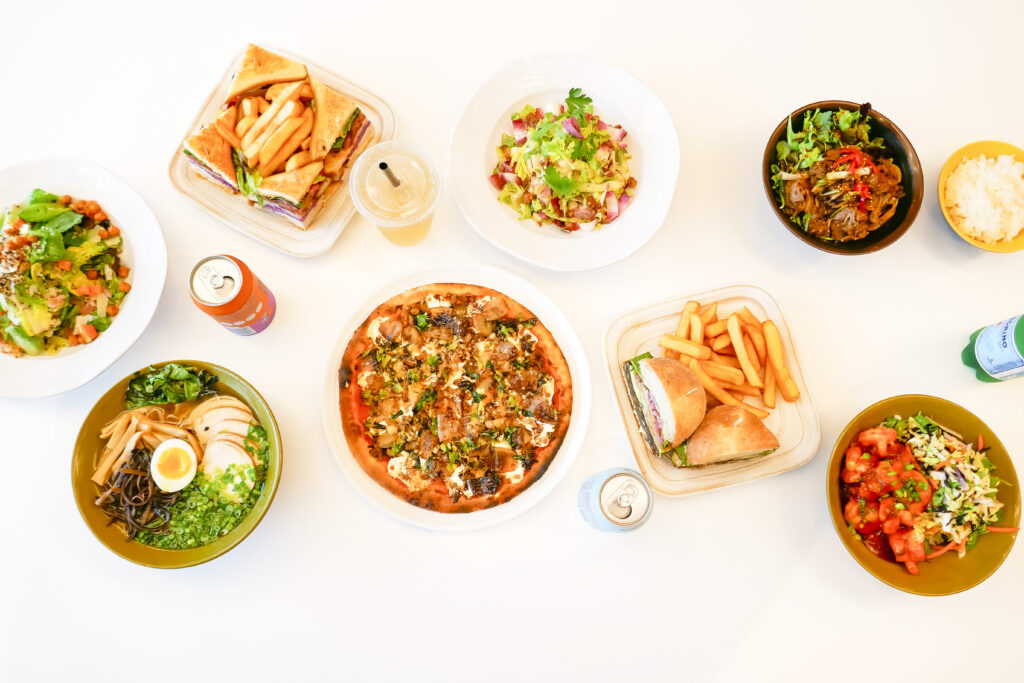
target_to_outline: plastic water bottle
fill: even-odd
[[[980,381],[995,382],[1024,376],[1024,314],[977,330],[971,335],[969,344],[964,348],[961,357],[964,364],[976,371],[976,376]]]

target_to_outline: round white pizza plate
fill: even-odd
[[[16,397],[44,397],[75,389],[96,377],[125,353],[143,333],[154,314],[164,286],[167,267],[167,253],[163,235],[156,217],[138,193],[119,177],[92,162],[70,158],[46,158],[0,170],[0,213],[14,203],[23,203],[33,189],[40,188],[60,196],[65,194],[99,202],[114,224],[121,228],[124,243],[122,261],[132,269],[128,281],[132,286],[110,327],[89,344],[65,349],[56,355],[18,358],[0,353],[0,395]]]
[[[323,389],[323,423],[332,451],[343,472],[359,492],[374,505],[397,518],[414,525],[434,530],[454,531],[478,529],[506,521],[526,511],[555,489],[571,467],[581,449],[589,420],[591,407],[591,379],[583,346],[566,316],[548,297],[530,283],[508,272],[490,266],[454,264],[434,267],[402,278],[380,291],[354,312],[339,330],[325,370]],[[354,332],[378,305],[393,296],[414,287],[432,283],[458,283],[484,286],[500,291],[528,308],[553,335],[568,363],[573,385],[573,403],[569,426],[564,441],[548,469],[536,482],[510,501],[492,508],[466,513],[447,514],[424,509],[405,502],[383,489],[363,471],[350,452],[343,430],[339,407],[339,369],[344,352]]]
[[[602,267],[626,258],[647,243],[661,227],[670,207],[678,177],[680,158],[678,137],[670,115],[662,100],[645,84],[615,66],[579,55],[540,54],[510,63],[493,75],[472,98],[454,128],[450,144],[450,176],[458,205],[475,230],[494,245],[528,262],[557,271],[580,271]],[[593,99],[593,110],[610,124],[621,124],[627,132],[625,140],[631,153],[630,169],[637,181],[636,195],[618,219],[596,231],[567,233],[552,225],[539,226],[531,220],[520,220],[513,209],[499,202],[489,179],[497,161],[496,149],[503,133],[512,133],[510,116],[528,104],[539,107],[563,103],[570,89],[577,86]]]

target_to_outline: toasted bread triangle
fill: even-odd
[[[281,82],[297,81],[307,78],[307,71],[304,65],[264,49],[251,43],[247,48],[245,56],[232,84],[228,101],[240,94],[263,86]]]

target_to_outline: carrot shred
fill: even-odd
[[[1019,531],[1019,527],[1003,527],[987,526],[986,529],[988,532],[1001,533],[1010,533]]]
[[[978,434],[978,450],[979,452],[983,450],[984,448],[984,438],[982,434]]]
[[[959,545],[954,541],[927,555],[926,558],[928,560],[935,558],[954,548],[959,549]]]

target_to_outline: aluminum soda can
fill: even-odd
[[[216,255],[202,259],[193,269],[189,277],[189,288],[191,297],[196,306],[234,334],[253,335],[267,329],[277,312],[275,296],[241,260],[229,255]]]
[[[578,499],[578,506],[583,517],[594,528],[605,531],[626,532],[640,528],[649,519],[653,505],[653,496],[651,488],[640,473],[626,468],[612,468],[593,475],[582,484]]]

